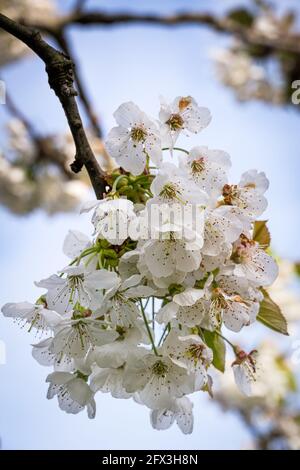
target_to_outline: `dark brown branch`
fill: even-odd
[[[102,171],[93,153],[85,133],[75,97],[77,93],[74,87],[74,65],[68,57],[54,48],[44,41],[41,35],[37,30],[30,27],[19,24],[0,13],[0,27],[20,40],[24,43],[43,60],[46,66],[50,86],[54,91],[59,99],[64,110],[74,141],[76,149],[76,155],[75,160],[71,166],[72,170],[77,173],[85,166],[87,170],[95,192],[98,199],[102,198],[105,191],[105,175]]]
[[[168,26],[184,24],[205,24],[219,30],[223,30],[224,27],[219,20],[210,14],[190,13],[188,12],[161,16],[154,14],[139,14],[123,12],[125,13],[109,13],[100,11],[92,12],[86,12],[74,12],[61,19],[61,25],[75,24],[88,25],[98,24],[110,26],[113,25],[133,23],[144,23],[164,25]]]
[[[74,74],[75,80],[81,101],[83,105],[86,114],[89,119],[91,126],[94,131],[95,135],[101,139],[103,138],[103,133],[101,128],[96,114],[92,106],[84,85],[80,72],[77,65],[74,70]],[[74,56],[72,52],[64,31],[60,30],[53,36],[65,54],[75,63]]]
[[[272,52],[279,52],[277,51],[300,53],[300,34],[292,34],[273,39],[267,38],[259,34],[251,29],[240,25],[235,21],[226,17],[217,17],[211,14],[183,12],[162,16],[151,14],[119,13],[110,13],[99,11],[93,12],[75,11],[70,14],[64,16],[60,18],[55,26],[36,25],[41,29],[52,34],[56,28],[62,30],[71,25],[88,25],[111,26],[123,24],[147,24],[152,25],[175,26],[185,25],[206,26],[218,32],[227,33],[231,34],[241,39],[248,44],[267,48]]]

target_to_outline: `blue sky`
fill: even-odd
[[[291,259],[300,259],[299,229],[299,135],[300,113],[295,109],[276,109],[260,103],[238,104],[230,92],[217,83],[210,55],[212,50],[227,44],[229,39],[204,29],[183,27],[171,29],[146,26],[123,26],[105,29],[93,28],[73,28],[69,33],[86,83],[106,132],[113,124],[112,112],[124,101],[132,100],[149,113],[156,114],[159,107],[158,96],[163,94],[168,100],[178,95],[193,95],[201,105],[209,107],[213,115],[212,124],[196,138],[187,139],[185,143],[187,147],[197,143],[227,150],[233,159],[232,181],[237,182],[241,173],[252,167],[265,171],[270,180],[269,207],[266,214],[272,234],[273,246],[277,253]],[[165,433],[152,430],[146,409],[130,401],[118,401],[106,395],[99,396],[96,420],[90,422],[84,414],[69,416],[60,411],[55,400],[47,401],[45,378],[48,372],[31,359],[30,343],[39,341],[9,321],[0,317],[0,339],[6,343],[7,365],[0,365],[0,432],[3,448],[16,449],[42,448],[99,449],[130,448],[179,449],[200,448],[240,448],[248,441],[249,435],[235,416],[221,413],[214,404],[207,405],[205,396],[195,395],[195,430],[191,436],[184,436],[174,427]],[[39,293],[33,282],[49,275],[65,265],[66,260],[61,252],[62,240],[70,227],[91,233],[88,217],[73,214],[49,217],[38,211],[28,217],[15,217],[0,207],[0,247],[1,253],[0,274],[1,278],[0,304],[10,301],[34,300]],[[54,95],[49,90],[43,66],[35,57],[6,68],[2,74],[14,99],[38,126],[40,133],[66,129],[65,118]],[[202,1],[142,1],[89,1],[88,5],[99,5],[111,10],[119,8],[146,11],[164,12],[187,9],[199,10],[214,9],[218,11],[241,2],[231,1]],[[7,116],[3,105],[0,109],[0,125]],[[65,8],[73,2],[60,2]]]

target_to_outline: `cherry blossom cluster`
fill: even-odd
[[[74,145],[69,134],[56,134],[49,136],[44,136],[33,140],[22,122],[18,119],[13,119],[8,122],[8,139],[7,144],[0,148],[0,203],[16,214],[28,213],[40,208],[49,214],[72,211],[78,208],[82,202],[88,195],[89,188],[83,178],[74,177],[69,168],[74,156]],[[93,138],[90,142],[97,151],[97,139]]]
[[[57,397],[60,408],[69,413],[77,413],[86,408],[89,417],[94,417],[96,411],[95,394],[100,391],[116,398],[132,399],[150,409],[152,426],[157,429],[166,429],[176,422],[183,433],[191,433],[193,425],[192,404],[188,395],[201,391],[212,394],[213,385],[212,374],[214,369],[222,370],[226,344],[233,353],[232,370],[238,387],[249,396],[256,373],[256,350],[247,353],[226,338],[226,330],[237,337],[239,332],[256,321],[264,295],[264,287],[271,285],[277,277],[277,266],[274,260],[254,237],[254,223],[266,209],[267,201],[264,195],[269,183],[264,173],[252,169],[243,174],[239,183],[230,184],[228,174],[231,164],[229,155],[224,151],[197,145],[189,151],[176,146],[180,136],[199,133],[212,121],[209,110],[199,106],[192,97],[178,97],[171,103],[162,102],[158,120],[152,119],[131,102],[123,103],[114,114],[117,125],[108,134],[106,148],[120,167],[107,177],[107,191],[103,200],[84,204],[82,212],[92,212],[93,234],[89,237],[77,231],[69,231],[62,249],[71,262],[57,273],[35,284],[45,290],[35,303],[8,303],[1,309],[4,315],[15,319],[44,334],[42,340],[33,346],[32,356],[42,365],[54,368],[47,378],[49,385],[48,398]]]
[[[241,101],[258,100],[277,105],[282,105],[290,100],[289,87],[291,90],[294,75],[290,73],[295,65],[294,59],[290,59],[288,68],[283,61],[278,64],[277,74],[270,73],[270,68],[273,57],[269,55],[263,47],[249,47],[246,42],[239,38],[234,40],[227,48],[219,49],[214,53],[214,57],[217,75],[222,84],[231,89],[234,93],[237,99]],[[258,42],[277,41],[279,45],[281,41],[292,36],[295,28],[295,18],[294,14],[289,12],[285,14],[280,15],[273,10],[274,5],[263,5],[259,14],[252,18],[248,26],[244,25],[246,31],[248,30],[253,38],[257,38]]]
[[[213,53],[213,57],[217,76],[221,83],[232,90],[239,101],[259,100],[277,105],[283,104],[286,100],[286,91],[284,85],[284,80],[282,76],[279,82],[278,77],[270,76],[266,67],[251,57],[239,42],[235,41],[232,46],[226,49],[218,49]]]

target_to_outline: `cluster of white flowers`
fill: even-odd
[[[90,418],[95,416],[95,395],[97,391],[108,392],[115,398],[131,398],[151,409],[151,423],[155,429],[167,429],[175,420],[184,433],[190,433],[193,425],[192,404],[187,396],[202,390],[211,394],[212,380],[208,370],[213,367],[221,369],[218,361],[225,345],[223,327],[236,333],[256,321],[263,295],[262,287],[271,285],[277,276],[277,265],[273,259],[253,237],[254,222],[265,210],[267,203],[264,194],[268,187],[268,181],[264,173],[251,170],[243,174],[238,184],[229,184],[227,172],[231,165],[229,155],[223,151],[200,146],[188,151],[175,146],[180,135],[199,132],[209,124],[211,117],[209,110],[199,106],[190,96],[177,98],[170,104],[162,103],[158,121],[152,119],[131,102],[122,104],[114,114],[118,125],[108,135],[107,150],[122,168],[110,176],[105,199],[84,205],[83,211],[93,211],[92,220],[94,230],[92,239],[78,231],[69,231],[62,248],[71,261],[69,265],[35,285],[47,290],[35,304],[23,303],[6,304],[2,309],[3,313],[47,334],[46,338],[33,346],[33,356],[42,365],[52,366],[55,370],[46,378],[49,383],[48,399],[57,396],[60,407],[68,413],[77,413],[85,407]],[[248,395],[255,376],[256,352],[246,353],[231,343],[234,354],[233,371],[238,386]],[[170,153],[168,161],[163,160],[164,150]]]
[[[8,17],[17,21],[23,20],[25,18],[31,22],[35,22],[42,25],[46,20],[48,24],[56,20],[57,14],[55,4],[52,0],[0,0],[0,9],[1,13]],[[1,30],[0,33],[0,67],[20,58],[29,52],[29,48],[20,41],[9,34]]]
[[[8,125],[9,135],[8,144],[0,155],[0,203],[13,212],[19,214],[27,213],[39,208],[43,209],[49,214],[72,211],[79,207],[80,203],[89,196],[88,183],[74,176],[69,169],[69,165],[73,160],[75,153],[74,145],[68,134],[56,135],[40,138],[38,144],[31,139],[22,122],[16,119],[10,121]]]
[[[255,99],[276,104],[281,104],[286,100],[285,95],[284,80],[275,79],[274,71],[269,71],[267,67],[255,60],[245,49],[242,44],[236,42],[233,46],[227,49],[220,49],[213,54],[215,62],[216,72],[219,79],[225,86],[233,90],[238,100],[245,101]]]
[[[289,98],[288,89],[297,73],[293,71],[296,67],[293,54],[277,61],[273,59],[277,54],[271,54],[267,47],[262,45],[274,42],[280,44],[281,40],[285,41],[293,36],[296,16],[290,12],[280,15],[276,14],[271,5],[265,6],[254,17],[250,24],[244,29],[257,44],[253,46],[240,39],[234,39],[233,43],[225,49],[219,49],[213,54],[218,78],[226,87],[233,89],[238,101],[259,100],[277,105],[285,104]]]
[[[294,14],[288,11],[281,16],[277,15],[271,8],[267,8],[266,10],[256,17],[253,23],[252,28],[254,33],[263,38],[274,40],[278,40],[283,39],[293,30],[295,23],[295,18]]]

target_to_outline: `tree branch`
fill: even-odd
[[[272,52],[278,51],[300,53],[300,35],[295,33],[272,39],[264,37],[251,29],[251,27],[245,27],[240,25],[235,21],[226,17],[217,17],[209,13],[185,12],[172,14],[163,16],[152,14],[118,13],[109,13],[101,11],[92,11],[88,12],[80,10],[69,13],[59,18],[57,24],[48,26],[42,25],[36,25],[38,28],[51,34],[55,34],[53,30],[58,29],[63,30],[72,25],[90,25],[111,26],[123,24],[144,24],[170,26],[190,25],[201,26],[201,25],[209,27],[215,31],[225,33],[231,34],[241,39],[248,44],[267,48]]]
[[[82,102],[84,109],[96,136],[102,139],[103,137],[103,133],[101,128],[96,114],[92,106],[87,93],[84,86],[82,78],[77,66],[74,70],[74,76],[77,87],[78,88],[79,96]],[[59,30],[54,37],[56,41],[66,55],[75,63],[73,54],[70,47],[69,43],[63,30]]]
[[[69,57],[54,48],[44,41],[39,31],[30,27],[19,24],[0,13],[0,27],[20,40],[24,43],[43,60],[46,66],[46,70],[48,74],[49,84],[59,99],[64,110],[74,141],[76,149],[75,161],[71,165],[72,170],[77,174],[85,165],[98,200],[102,198],[106,188],[105,174],[101,169],[94,155],[87,138],[82,122],[75,97],[77,93],[74,87],[74,65]]]

